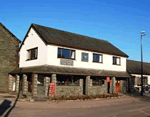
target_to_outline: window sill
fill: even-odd
[[[111,65],[121,66],[121,64],[113,64]]]
[[[87,62],[89,61],[81,60],[83,62]]]
[[[28,59],[25,61],[29,61],[36,60],[38,59]]]
[[[76,87],[80,85],[56,85],[59,86],[75,86]]]
[[[75,60],[77,59],[73,59],[63,58],[56,57],[59,59],[71,60]]]
[[[91,85],[94,87],[104,87],[106,85]]]
[[[99,62],[93,61],[93,63],[101,63],[102,64],[104,62]]]

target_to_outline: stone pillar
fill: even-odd
[[[114,77],[112,77],[112,93],[116,93],[115,88],[116,88],[115,84],[116,82],[116,78]]]
[[[90,94],[90,90],[91,84],[90,76],[86,76],[86,87],[85,94],[88,95]]]
[[[84,94],[83,93],[83,79],[79,79],[79,86],[81,87],[81,91],[80,95]]]
[[[37,96],[37,84],[38,74],[32,74],[32,95],[33,97]]]
[[[9,74],[9,92],[13,91],[12,90],[12,84],[13,86],[12,82],[13,76]]]
[[[28,90],[28,84],[27,79],[27,75],[23,74],[23,83],[22,87],[23,91],[23,95],[26,95]]]
[[[104,82],[105,91],[102,93],[107,94],[107,89],[108,91],[107,87],[108,89],[108,83],[105,79]]]
[[[52,83],[56,83],[57,79],[56,78],[56,74],[52,74]]]
[[[92,82],[93,82],[91,78],[90,81],[90,86],[92,87],[93,86]]]
[[[83,87],[83,79],[79,79],[79,86]]]
[[[16,75],[16,85],[15,89],[16,87],[15,91],[18,92],[19,92],[19,89],[20,77],[19,75]]]
[[[50,95],[48,93],[50,80],[50,77],[45,77],[45,96],[46,96]]]

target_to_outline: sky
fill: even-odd
[[[143,43],[143,62],[150,62],[150,14],[150,0],[39,0],[41,1],[35,0],[2,0],[0,3],[0,22],[4,24],[12,33],[22,41],[29,28],[32,23],[38,24],[54,28],[72,32],[93,37],[100,39],[103,39],[108,41],[124,52],[128,55],[130,60],[136,60],[141,61],[140,48],[140,31],[146,31],[147,35],[142,37]]]

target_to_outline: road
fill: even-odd
[[[75,116],[80,117],[150,117],[150,101],[136,101],[134,102],[128,103],[124,103],[117,105],[106,105],[98,107],[77,108],[63,109],[54,108],[42,107],[37,107],[31,106],[30,107],[31,103],[28,107],[26,103],[26,106],[22,104],[22,106],[17,106],[13,109],[9,115],[9,117],[77,117]],[[35,104],[36,103],[32,103],[34,106]],[[45,105],[46,107],[46,104]]]

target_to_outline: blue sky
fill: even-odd
[[[149,56],[150,48],[149,46],[150,44],[150,1],[148,0],[103,0],[52,0],[54,1],[48,0],[23,0],[25,1],[17,0],[4,0],[6,1],[1,1],[0,6],[0,21],[12,32],[22,41],[31,23],[41,24],[46,26],[64,30],[89,36],[94,37],[101,39],[107,40],[113,44],[124,52],[129,55],[129,59],[140,60],[140,31],[144,29],[147,33],[147,35],[143,37],[143,56],[145,62],[150,62],[150,54]]]

